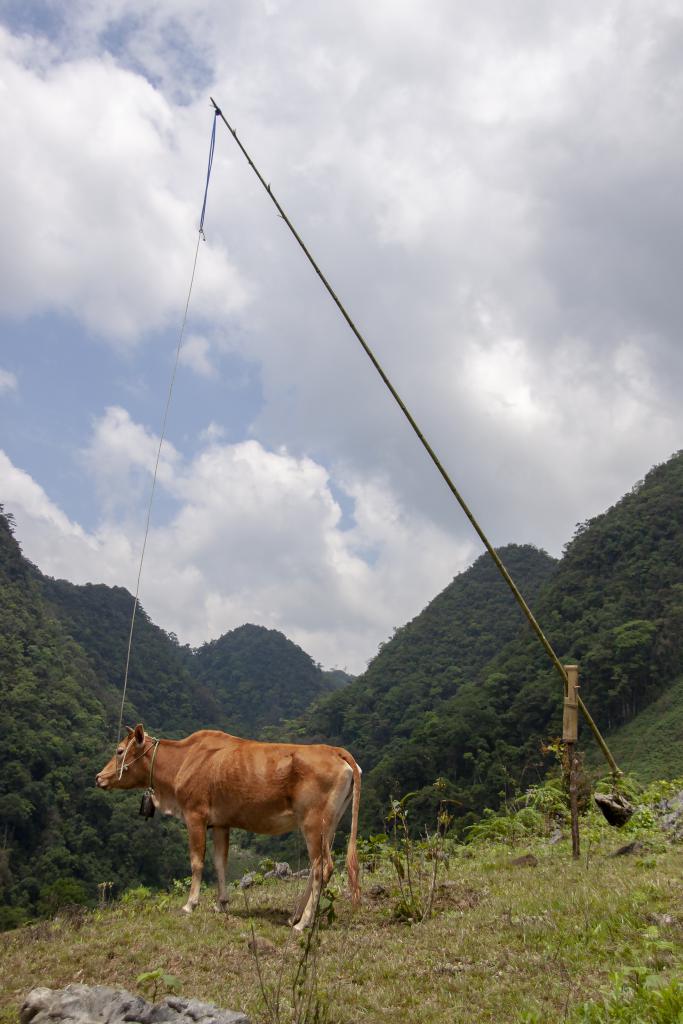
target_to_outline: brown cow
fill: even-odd
[[[183,910],[189,914],[197,906],[205,857],[207,828],[212,828],[219,904],[227,908],[225,880],[230,828],[234,827],[261,834],[279,835],[299,827],[305,839],[311,863],[308,885],[289,923],[301,931],[312,922],[321,889],[333,872],[331,845],[340,819],[352,797],[352,824],[347,853],[347,868],[354,907],[360,899],[356,845],[361,771],[353,757],[344,749],[325,745],[281,744],[246,740],[215,730],[201,730],[179,741],[153,738],[138,724],[119,745],[115,754],[95,779],[98,786],[105,789],[148,788],[156,808],[185,820],[188,830],[192,876],[189,898]]]

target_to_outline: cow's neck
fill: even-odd
[[[152,798],[156,807],[164,814],[182,817],[181,810],[177,802],[175,790],[177,776],[185,757],[185,752],[177,741],[160,739],[154,764],[152,782]]]

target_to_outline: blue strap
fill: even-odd
[[[205,189],[201,214],[199,230],[200,234],[205,238],[203,229],[207,202],[209,183],[211,172],[215,146],[216,126],[216,122],[219,112],[216,108],[213,122],[211,135],[208,164]]]

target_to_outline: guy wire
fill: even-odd
[[[121,734],[125,699],[126,695],[129,673],[134,628],[138,604],[141,578],[150,525],[152,508],[162,448],[165,437],[169,411],[183,342],[198,259],[199,248],[204,236],[203,230],[209,183],[215,146],[216,112],[213,119],[208,165],[204,196],[192,269],[176,350],[174,363],[169,385],[162,421],[160,434],[149,497],[143,541],[138,569],[136,587],[131,617],[127,648],[122,696],[118,726],[117,739]]]

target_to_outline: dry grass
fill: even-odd
[[[394,883],[388,867],[364,878],[363,908],[354,915],[342,894],[336,901],[337,922],[322,932],[319,962],[319,989],[328,997],[331,1021],[347,1024],[366,1022],[513,1022],[532,1010],[548,1021],[562,1021],[573,1006],[609,987],[610,972],[638,963],[669,976],[681,972],[683,941],[683,848],[674,846],[650,856],[608,858],[605,851],[573,864],[565,842],[553,847],[540,844],[523,849],[487,848],[451,860],[432,920],[412,927],[392,920]],[[42,923],[0,936],[0,1021],[14,1021],[25,993],[34,986],[60,987],[74,981],[135,989],[138,974],[159,967],[181,979],[182,994],[247,1012],[256,1023],[266,1019],[252,954],[250,918],[241,893],[234,892],[229,916],[214,913],[209,892],[192,918],[180,914],[181,897],[163,897]],[[284,964],[283,991],[286,997],[300,952],[299,939],[293,939],[285,923],[299,883],[270,881],[250,891],[249,904],[256,934],[274,943],[278,950],[260,958],[266,985],[274,984]],[[511,867],[510,859],[532,848],[538,859],[537,867]],[[651,925],[656,924],[663,942],[653,943]],[[390,894],[369,895],[381,883]],[[679,952],[665,949],[672,942]]]

